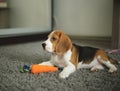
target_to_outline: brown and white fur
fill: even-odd
[[[116,71],[117,69],[114,64],[119,62],[113,60],[109,58],[108,57],[106,53],[101,49],[89,47],[84,47],[73,44],[72,43],[70,38],[63,32],[59,30],[55,30],[49,34],[48,38],[42,45],[44,49],[52,54],[50,60],[46,62],[40,63],[40,65],[47,65],[54,66],[63,67],[63,71],[59,74],[60,78],[65,78],[69,77],[70,74],[76,71],[76,69],[85,68],[90,68],[91,71],[97,71],[99,69],[104,69],[104,65],[109,68],[109,72],[111,73]]]

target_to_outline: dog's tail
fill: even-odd
[[[110,57],[108,57],[109,61],[113,64],[120,64],[120,61],[114,59]]]

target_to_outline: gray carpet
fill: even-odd
[[[35,75],[28,73],[20,73],[19,71],[19,67],[25,65],[23,64],[30,65],[35,63],[39,63],[45,61],[46,61],[49,59],[50,55],[42,49],[40,41],[36,42],[28,43],[9,45],[3,46],[0,46],[0,91],[119,91],[120,87],[120,65],[117,65],[118,71],[114,74],[112,74],[112,75],[107,72],[107,70],[108,69],[93,73],[88,70],[89,69],[84,69],[78,70],[68,78],[63,80],[58,77],[59,71],[51,73],[43,73]],[[120,55],[112,55],[114,54],[110,55],[112,57],[119,60],[120,59]]]

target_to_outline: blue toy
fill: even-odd
[[[20,67],[20,71],[21,73],[30,72],[30,66],[26,65],[22,66],[24,67]]]

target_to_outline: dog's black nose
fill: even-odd
[[[43,50],[44,49],[45,49],[46,44],[44,43],[42,43]]]

